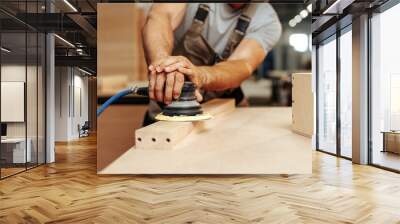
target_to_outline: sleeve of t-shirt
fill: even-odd
[[[271,50],[279,40],[282,32],[282,27],[278,17],[276,13],[272,7],[267,3],[259,3],[257,10],[251,21],[246,33],[244,39],[253,39],[257,41],[263,48],[266,54],[271,51]]]

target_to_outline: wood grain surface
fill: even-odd
[[[292,122],[292,130],[297,133],[311,138],[314,133],[314,97],[312,83],[312,73],[293,73],[292,76],[292,107],[293,111]]]
[[[272,108],[260,107],[258,108],[238,108],[231,112],[222,116],[216,116],[212,119],[195,124],[195,129],[184,139],[177,144],[172,150],[144,149],[133,147],[125,152],[106,167],[100,170],[98,174],[300,174],[311,173],[311,139],[291,132],[291,108]]]
[[[204,124],[214,123],[215,119],[211,119],[210,121],[204,122],[189,122],[167,121],[159,121],[155,123],[145,127],[140,128],[135,131],[135,147],[142,149],[150,149],[171,150],[190,134],[192,131],[196,131],[198,129],[204,129]],[[235,103],[234,99],[214,99],[202,105],[202,109],[204,113],[215,117],[219,115],[223,115],[228,113],[234,111],[235,107]]]
[[[145,18],[143,10],[135,4],[129,3],[101,3],[97,5],[97,64],[98,96],[108,96],[113,95],[122,89],[126,88],[128,83],[135,81],[142,81],[147,80],[147,65],[145,60],[141,34],[141,30],[145,22]]]

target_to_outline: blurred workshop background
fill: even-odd
[[[245,81],[242,85],[243,90],[248,98],[251,106],[291,106],[291,74],[301,72],[311,72],[311,4],[272,4],[278,15],[282,25],[282,35],[279,42],[267,56],[264,61],[253,74],[251,78]],[[135,9],[124,9],[127,10],[134,10],[136,13],[124,13],[125,18],[120,17],[116,18],[112,9],[104,10],[101,20],[119,20],[119,25],[117,28],[112,22],[102,23],[98,30],[107,32],[107,40],[102,40],[105,44],[112,45],[113,50],[119,57],[112,58],[109,54],[104,60],[107,61],[106,67],[114,60],[120,71],[116,73],[114,69],[109,74],[105,73],[98,77],[98,95],[101,102],[122,89],[130,85],[144,85],[147,78],[146,63],[143,56],[143,48],[141,42],[141,31],[140,27],[144,24],[147,12],[151,6],[151,3],[135,3]],[[135,58],[135,62],[127,61],[125,72],[121,65],[120,54],[132,54],[125,56]],[[130,46],[130,50],[126,52],[126,45],[122,45],[123,41],[136,44]],[[119,35],[120,32],[131,33],[123,36]],[[110,46],[105,50],[110,52]],[[115,40],[119,40],[117,46]],[[104,63],[99,63],[100,67]],[[137,27],[133,30],[132,31],[132,27]],[[119,15],[122,16],[121,10]],[[126,31],[122,31],[125,27]]]

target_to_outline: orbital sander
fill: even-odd
[[[178,99],[167,105],[161,105],[163,109],[161,113],[156,116],[155,119],[161,121],[179,121],[186,122],[207,120],[212,118],[212,116],[203,112],[200,103],[198,103],[195,95],[196,87],[194,83],[190,81],[185,81],[183,85],[181,93]],[[108,100],[99,108],[97,112],[97,117],[113,102],[126,95],[133,94],[144,96],[148,96],[148,87],[132,87],[127,89],[120,92]]]
[[[165,121],[197,121],[210,119],[211,115],[203,113],[200,103],[197,101],[195,93],[196,88],[193,82],[185,81],[179,98],[171,103],[163,107],[162,113],[158,114],[155,118],[156,120]]]

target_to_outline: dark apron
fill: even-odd
[[[191,26],[174,49],[172,55],[177,56],[181,55],[187,57],[195,66],[210,66],[227,59],[239,44],[243,38],[250,23],[252,14],[254,13],[255,7],[254,5],[250,4],[243,10],[243,12],[239,18],[236,26],[229,38],[227,45],[223,51],[222,55],[218,55],[205,39],[202,35],[205,23],[209,13],[209,6],[205,4],[200,4]],[[240,87],[222,91],[200,91],[203,96],[204,102],[214,98],[234,98],[237,105],[245,99],[242,89]],[[145,126],[155,122],[156,121],[152,118],[147,111],[143,124]],[[163,107],[162,103],[157,103],[161,108]]]

